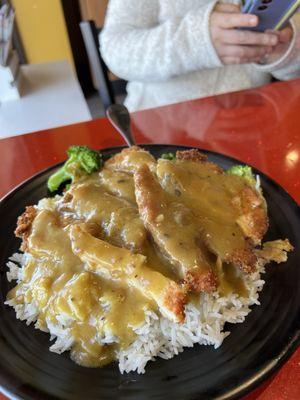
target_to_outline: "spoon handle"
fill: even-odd
[[[111,123],[115,128],[122,136],[126,142],[129,147],[135,145],[136,143],[133,136],[131,129],[131,124],[130,115],[128,109],[124,105],[118,104],[114,104],[109,106],[106,112],[107,117]]]

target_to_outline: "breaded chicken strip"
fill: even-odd
[[[22,239],[22,243],[20,249],[25,252],[27,250],[28,240],[29,235],[30,235],[32,224],[37,214],[37,209],[33,206],[27,206],[25,209],[24,213],[20,216],[18,218],[17,222],[17,226],[15,230],[15,236]]]
[[[279,264],[279,263],[286,262],[287,260],[287,253],[292,251],[295,249],[294,248],[290,243],[288,239],[284,239],[286,240],[276,240],[264,243],[262,249],[256,251],[257,256],[261,259],[264,260],[264,264],[269,262],[274,261]]]
[[[268,222],[266,202],[260,192],[247,184],[245,180],[237,176],[228,175],[216,164],[207,160],[207,156],[203,154],[197,149],[193,149],[185,151],[178,151],[176,154],[178,165],[183,167],[188,171],[195,174],[200,178],[207,178],[212,181],[217,185],[216,190],[224,188],[224,192],[228,192],[232,199],[231,204],[235,207],[238,217],[236,221],[242,230],[245,236],[251,239],[254,245],[259,245],[268,228]],[[183,164],[181,161],[185,161]]]
[[[146,257],[142,255],[133,253],[126,249],[113,246],[110,244],[94,237],[84,230],[84,226],[76,225],[70,226],[70,237],[74,253],[87,265],[87,269],[96,273],[108,280],[115,280],[121,285],[129,286],[133,287],[139,291],[145,296],[155,301],[163,315],[175,322],[183,322],[184,318],[184,306],[186,302],[185,292],[173,281],[148,267],[146,263]]]
[[[201,154],[197,159],[195,151],[185,151],[183,156],[177,153],[180,159],[173,162],[160,159],[157,165],[157,174],[164,189],[192,210],[202,229],[202,238],[209,248],[213,252],[224,261],[233,263],[247,273],[254,270],[258,259],[253,251],[253,246],[259,244],[268,227],[267,214],[263,198],[255,189],[250,187],[243,178],[225,174],[215,164],[208,162]]]
[[[232,204],[235,208],[239,215],[236,221],[242,230],[245,236],[251,239],[254,245],[260,245],[263,237],[267,231],[268,227],[268,223],[267,212],[265,202],[263,198],[254,188],[246,187],[239,192],[232,200]]]
[[[136,197],[141,217],[146,227],[150,232],[159,248],[167,257],[172,264],[177,267],[179,273],[183,279],[189,290],[211,292],[215,290],[217,285],[216,278],[210,266],[209,258],[201,241],[199,229],[191,212],[188,208],[181,203],[170,197],[162,188],[147,166],[145,165],[138,169],[134,176]]]
[[[147,238],[147,234],[139,215],[137,207],[130,203],[124,199],[114,196],[106,192],[103,187],[88,183],[84,184],[73,185],[67,194],[67,201],[62,202],[60,210],[63,215],[71,216],[75,219],[96,223],[101,226],[105,234],[110,241],[116,245],[125,247],[131,250],[140,250],[144,245]]]
[[[62,274],[73,271],[78,267],[80,270],[81,261],[74,255],[72,251],[68,234],[63,228],[60,223],[59,215],[55,212],[43,209],[38,211],[32,224],[32,228],[28,240],[27,252],[35,257],[39,259],[39,266],[45,262],[45,266],[42,272],[49,276],[58,271]],[[47,267],[47,261],[50,258],[52,267],[51,268]]]
[[[121,171],[114,171],[107,168],[103,168],[99,175],[100,182],[103,187],[110,193],[114,195],[122,198],[134,204],[136,203],[135,197],[133,177],[129,174]]]
[[[223,173],[223,169],[221,167],[214,163],[208,161],[208,157],[207,156],[196,149],[192,149],[188,150],[178,151],[176,153],[176,159],[180,161],[190,161],[205,164],[206,167],[209,167],[205,170],[210,172],[220,174],[218,173]],[[201,171],[200,169],[199,172]]]
[[[115,155],[107,161],[106,160],[105,167],[115,170],[126,172],[132,174],[141,166],[145,164],[150,168],[150,170],[154,171],[156,167],[156,161],[154,157],[147,151],[137,146],[133,146],[123,150],[119,153]]]

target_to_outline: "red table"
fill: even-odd
[[[272,84],[261,88],[202,99],[135,113],[132,116],[137,143],[160,143],[185,144],[211,150],[232,156],[256,167],[271,177],[286,189],[296,201],[300,204],[300,79],[289,82]],[[66,150],[70,144],[85,144],[95,148],[103,148],[123,144],[122,140],[115,132],[106,119],[98,120],[0,140],[0,197],[4,195],[18,184],[35,173],[64,159]],[[300,348],[278,373],[260,388],[246,398],[248,400],[300,400]],[[0,394],[0,400],[5,399]]]

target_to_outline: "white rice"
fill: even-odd
[[[246,298],[234,294],[226,297],[222,297],[216,293],[212,294],[200,294],[199,303],[195,305],[190,303],[186,307],[186,318],[183,324],[175,324],[162,316],[150,311],[145,311],[145,321],[143,325],[135,329],[137,336],[135,341],[126,349],[118,352],[119,368],[121,373],[133,371],[144,374],[146,364],[157,357],[169,359],[183,351],[185,347],[192,347],[196,344],[211,345],[217,349],[231,332],[224,332],[224,326],[225,322],[234,323],[242,323],[250,312],[250,306],[260,304],[258,298],[264,284],[261,275],[264,271],[263,267],[259,266],[258,271],[245,277],[245,283],[250,295]],[[49,350],[60,354],[70,349],[74,341],[68,327],[72,321],[67,315],[56,315],[56,324],[47,320],[43,330],[51,334],[50,340],[55,340]],[[33,303],[24,305],[16,304],[13,299],[4,303],[14,308],[18,319],[25,320],[28,325],[36,321],[38,316],[38,307]],[[22,279],[22,270],[28,259],[28,255],[14,254],[7,264],[8,269],[7,276],[8,281],[15,280],[19,283]],[[107,331],[104,337],[98,338],[100,343],[112,343],[117,340]],[[35,327],[41,329],[36,322]]]

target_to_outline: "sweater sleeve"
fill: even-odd
[[[197,70],[217,67],[222,65],[211,41],[209,27],[210,14],[217,0],[210,0],[203,6],[191,11],[180,17],[174,17],[160,23],[159,18],[160,7],[159,0],[110,0],[104,28],[100,36],[101,53],[110,70],[120,77],[130,81],[155,82],[166,80],[178,75],[192,72]]]
[[[291,19],[291,24],[293,31],[293,38],[291,42],[286,51],[281,58],[275,61],[268,64],[262,65],[255,64],[256,68],[261,71],[271,73],[276,79],[283,80],[287,80],[296,78],[300,77],[300,11]]]

